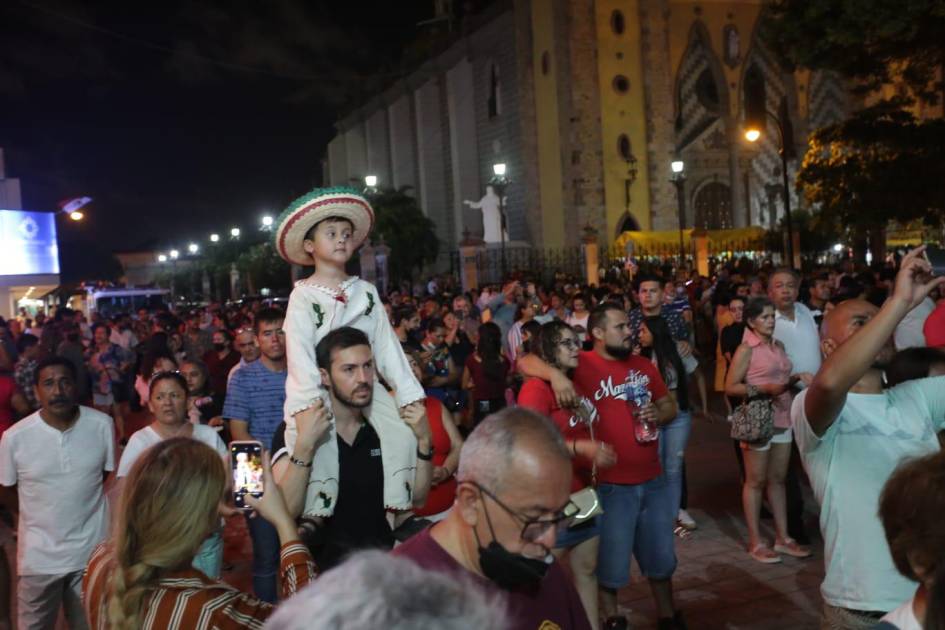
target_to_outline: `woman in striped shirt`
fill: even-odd
[[[215,450],[190,438],[171,438],[153,446],[134,464],[124,484],[117,522],[111,540],[100,545],[91,556],[83,581],[83,600],[90,627],[97,630],[210,630],[261,629],[274,607],[190,567],[201,542],[218,527],[219,506],[224,497],[228,473]],[[285,598],[291,595],[314,579],[315,568],[307,548],[298,541],[297,528],[274,481],[267,456],[264,464],[266,492],[260,500],[247,495],[245,502],[276,527],[281,543],[281,581]]]

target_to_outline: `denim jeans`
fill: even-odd
[[[664,476],[660,476],[645,483],[630,485],[600,483],[598,490],[604,512],[597,518],[600,525],[600,540],[597,571],[599,584],[607,588],[621,588],[629,583],[631,554],[636,558],[644,575],[654,579],[669,579],[676,568],[673,528],[675,513],[671,512],[669,500],[670,496]]]
[[[669,492],[669,505],[674,519],[680,508],[684,468],[684,455],[691,431],[692,419],[690,411],[680,411],[676,418],[660,428],[659,451],[660,462]]]
[[[275,604],[278,599],[277,575],[279,571],[280,559],[280,544],[277,531],[270,523],[257,514],[254,518],[246,517],[253,548],[252,576],[254,593],[260,600]]]

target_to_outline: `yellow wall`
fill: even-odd
[[[730,115],[737,116],[740,109],[740,85],[743,67],[753,38],[758,16],[762,7],[761,0],[740,0],[729,2],[681,2],[671,1],[670,26],[670,58],[674,79],[678,74],[684,56],[689,44],[690,31],[694,22],[699,21],[705,26],[711,48],[722,68],[728,92]],[[723,62],[723,29],[728,24],[734,24],[738,32],[740,44],[740,65],[733,69]],[[700,14],[696,15],[695,8],[700,7]]]
[[[533,1],[531,5],[533,34],[533,63],[538,159],[538,175],[542,222],[542,239],[544,247],[560,247],[564,245],[564,209],[558,101],[558,85],[554,39],[553,13],[544,2]],[[546,50],[550,59],[548,75],[542,74],[541,58]]]
[[[630,212],[643,231],[651,228],[644,85],[641,55],[641,39],[638,0],[598,0],[595,4],[598,47],[598,70],[600,95],[602,148],[606,213],[606,241],[613,237],[625,210],[625,183],[627,168],[617,149],[618,138],[622,133],[629,136],[633,153],[637,160],[637,177],[631,188]],[[625,29],[622,35],[615,35],[611,27],[611,17],[614,10],[620,10],[624,16]],[[613,79],[620,73],[629,79],[630,89],[621,95],[613,88]]]

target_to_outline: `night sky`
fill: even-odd
[[[104,252],[185,244],[236,225],[256,226],[262,213],[277,214],[288,201],[320,183],[321,160],[338,112],[375,91],[405,67],[404,48],[418,37],[417,22],[432,17],[432,0],[370,3],[308,0],[238,0],[215,3],[166,1],[158,3],[3,0],[0,4],[0,145],[5,151],[7,176],[21,178],[24,210],[53,210],[60,199],[84,195],[95,198],[83,223],[59,222],[63,275],[74,278],[96,273]]]

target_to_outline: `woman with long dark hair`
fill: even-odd
[[[470,391],[470,407],[472,411],[473,427],[488,415],[500,410],[506,406],[505,392],[511,363],[502,354],[502,336],[500,327],[492,322],[486,322],[479,327],[476,351],[467,359],[462,380],[463,388]]]
[[[676,418],[659,428],[659,458],[669,487],[671,508],[674,519],[678,524],[677,533],[681,535],[687,530],[696,529],[696,523],[683,508],[682,503],[685,470],[684,465],[684,454],[691,432],[692,419],[688,391],[686,370],[668,325],[661,316],[649,316],[644,318],[640,332],[641,353],[655,364],[676,403],[678,411]]]

